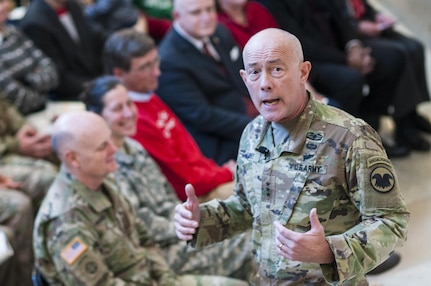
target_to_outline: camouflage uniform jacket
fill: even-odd
[[[10,104],[7,100],[0,98],[0,159],[8,153],[17,153],[19,147],[17,138],[15,136],[19,129],[24,125],[25,121],[24,117],[17,111],[15,107]]]
[[[212,201],[202,206],[200,227],[192,245],[201,246],[220,240],[246,228],[253,228],[253,249],[257,272],[252,283],[258,285],[368,285],[364,274],[386,259],[396,246],[402,245],[406,238],[409,213],[400,192],[394,169],[383,148],[378,134],[362,120],[354,118],[342,111],[319,103],[311,98],[305,109],[288,131],[290,135],[280,145],[275,145],[271,124],[259,116],[247,126],[241,139],[237,164],[235,195],[223,202]],[[289,229],[299,232],[305,232],[310,229],[309,215],[311,208],[316,208],[319,219],[325,230],[327,241],[335,257],[335,262],[327,265],[290,261],[278,255],[276,249],[274,221],[278,220]],[[259,146],[265,146],[269,152],[258,153]]]
[[[153,241],[159,245],[171,268],[178,274],[200,274],[230,276],[238,271],[245,271],[244,276],[235,278],[247,279],[251,272],[251,264],[252,258],[251,253],[250,232],[208,247],[197,250],[192,249],[183,241],[178,239],[175,232],[173,219],[175,206],[181,203],[172,187],[154,160],[138,142],[130,138],[126,138],[123,150],[118,150],[115,156],[118,166],[115,176],[116,181],[125,197],[129,200],[135,209],[139,218],[144,221]]]
[[[105,180],[99,191],[92,191],[78,181],[62,167],[44,200],[36,218],[33,236],[33,242],[36,259],[36,266],[51,285],[177,285],[176,277],[156,248],[151,245],[146,230],[140,220],[136,216],[132,207],[124,197],[118,193],[117,187],[109,179]]]
[[[126,138],[124,146],[124,150],[118,150],[115,156],[118,167],[115,176],[116,181],[119,186],[122,193],[127,198],[134,208],[138,216],[144,221],[148,228],[151,235],[152,240],[157,243],[162,247],[166,247],[179,241],[175,233],[173,219],[174,209],[177,204],[181,203],[177,197],[175,192],[164,176],[159,167],[138,142],[130,138]]]

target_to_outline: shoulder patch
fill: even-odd
[[[393,188],[395,183],[395,179],[393,174],[391,170],[383,166],[379,166],[377,167],[371,171],[370,176],[370,182],[374,190],[378,192],[385,193],[390,192]]]
[[[62,251],[61,253],[61,257],[70,265],[71,265],[80,257],[85,253],[88,248],[88,247],[79,237],[75,237]]]

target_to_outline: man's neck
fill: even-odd
[[[142,93],[138,92],[129,90],[128,93],[129,97],[132,101],[145,102],[149,101],[150,100],[153,93],[154,92]]]
[[[88,177],[83,174],[81,174],[69,171],[75,178],[76,180],[80,182],[89,189],[93,191],[97,191],[100,190],[101,185],[102,186],[104,178],[102,178]]]

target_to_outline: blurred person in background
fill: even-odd
[[[0,89],[1,95],[16,107],[22,115],[27,115],[44,109],[49,97],[49,91],[57,87],[58,83],[58,76],[55,64],[39,49],[34,44],[31,40],[18,29],[14,25],[8,24],[8,17],[12,4],[11,0],[0,0]]]
[[[56,64],[56,68],[59,75],[59,85],[50,92],[50,100],[63,101],[78,100],[79,95],[82,91],[85,83],[95,78],[103,73],[101,55],[105,38],[101,32],[94,29],[90,26],[83,13],[82,8],[78,2],[71,0],[32,0],[25,15],[18,25],[23,31],[35,44],[42,51]]]

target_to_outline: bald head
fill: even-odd
[[[112,142],[111,137],[111,132],[104,120],[98,115],[94,113],[85,111],[79,112],[71,112],[61,115],[56,121],[54,125],[52,137],[52,144],[60,159],[64,167],[79,181],[92,190],[97,190],[108,174],[115,171],[117,167],[115,157],[116,148]]]
[[[311,67],[311,63],[304,60],[301,44],[295,36],[281,29],[270,28],[261,31],[252,36],[245,46],[243,52],[244,69],[240,71],[241,76],[247,88],[255,106],[262,116],[268,121],[280,123],[288,122],[295,118],[302,112],[308,99],[305,86]]]
[[[62,161],[66,150],[72,149],[73,150],[78,150],[85,147],[86,144],[98,130],[103,129],[109,130],[104,120],[98,115],[92,112],[84,111],[79,111],[77,112],[69,112],[62,115],[56,120],[53,127],[52,140],[52,145],[54,150]]]
[[[259,53],[263,53],[268,51],[277,50],[282,50],[286,51],[292,63],[298,63],[303,62],[304,58],[301,44],[297,37],[290,33],[284,30],[275,28],[268,28],[257,33],[251,37],[245,46],[243,52],[244,64],[251,54]]]

